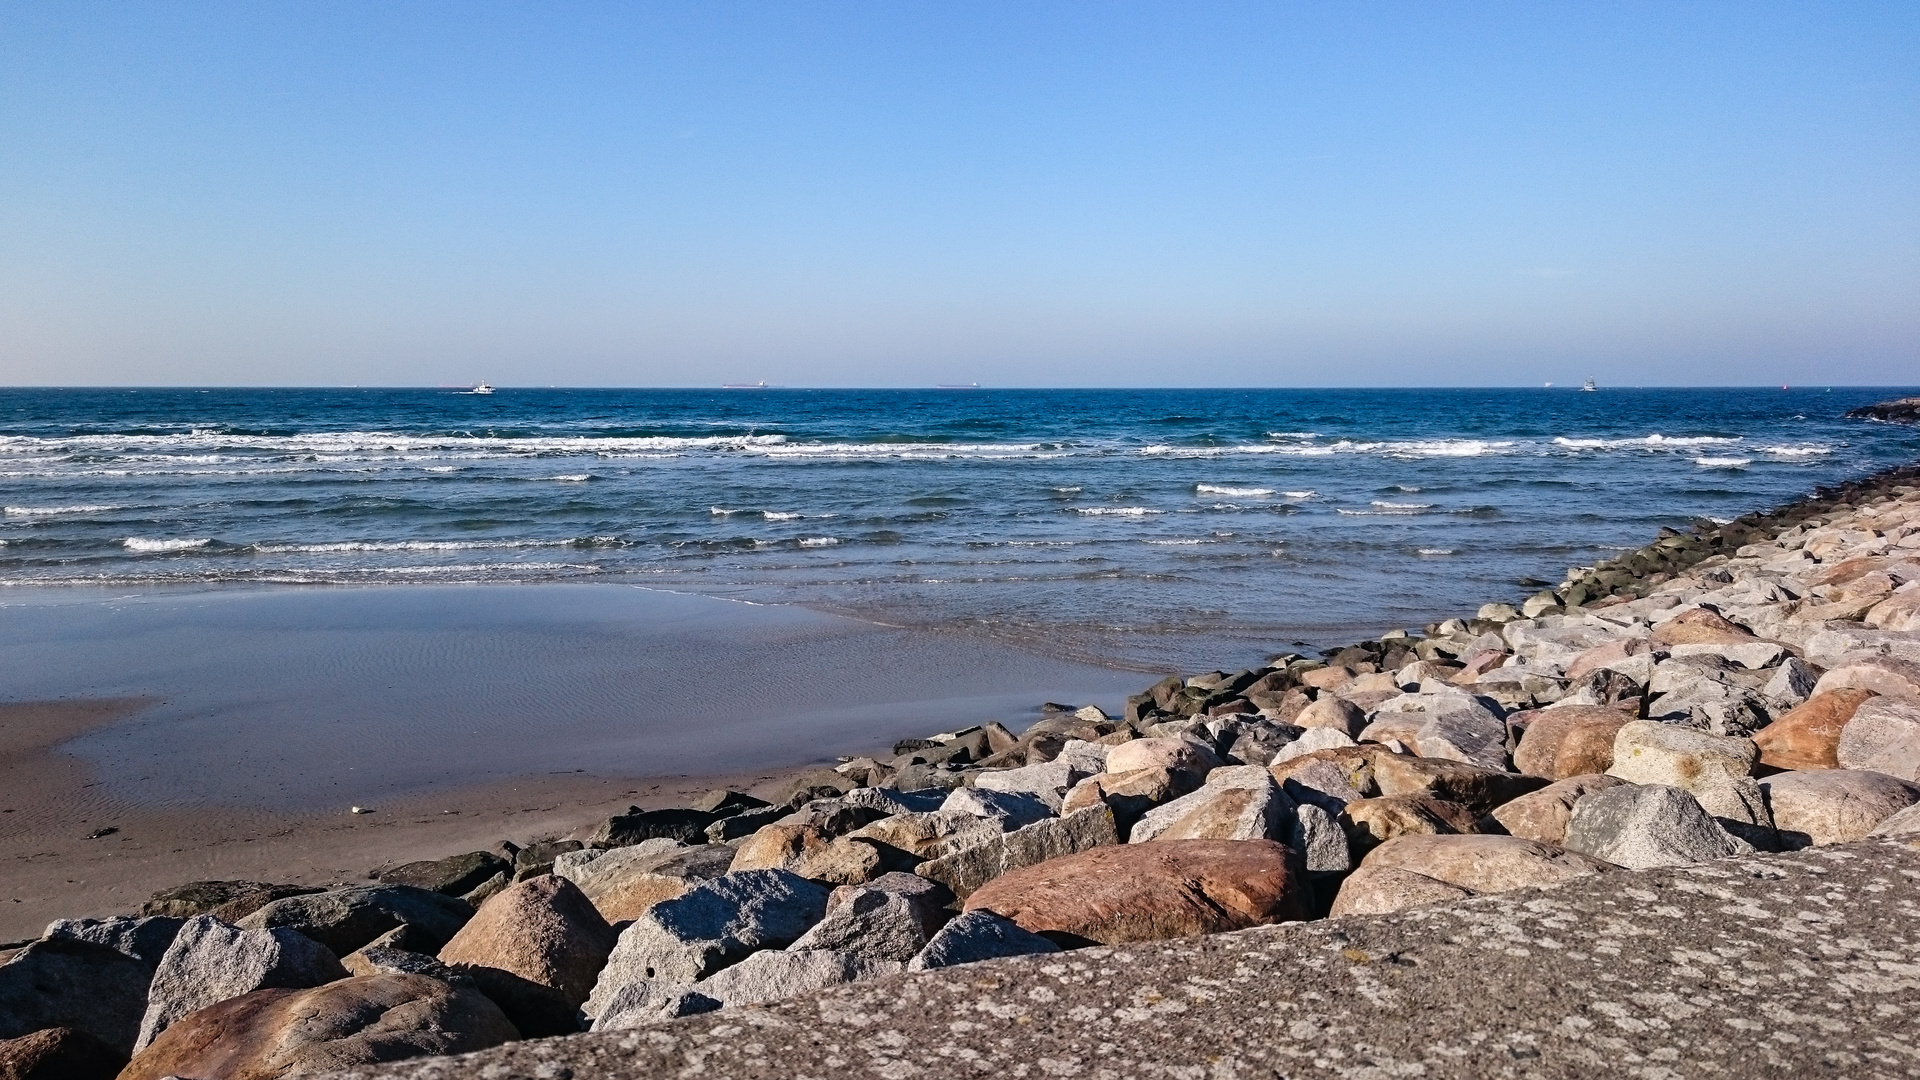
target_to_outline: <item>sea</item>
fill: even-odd
[[[0,585],[140,590],[596,581],[816,608],[876,622],[988,637],[1043,654],[1147,671],[1221,668],[1471,612],[1487,600],[1517,600],[1577,567],[1648,542],[1661,529],[1777,505],[1817,486],[1920,458],[1920,429],[1842,418],[1849,408],[1915,392],[1914,388],[1284,389],[1155,390],[501,389],[486,396],[453,389],[0,389]]]

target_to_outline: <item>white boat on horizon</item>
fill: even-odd
[[[474,395],[490,395],[495,392],[494,388],[483,380],[468,390],[463,393]]]
[[[722,385],[722,389],[765,389],[769,388],[769,384],[763,380],[755,383],[727,383]]]
[[[1597,387],[1595,381],[1592,377],[1588,377],[1580,388],[1582,392],[1597,392]]]

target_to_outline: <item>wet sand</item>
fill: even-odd
[[[845,754],[880,753],[895,739],[993,719],[1024,725],[1045,699],[1116,707],[1142,676],[1038,657],[1002,646],[812,613],[612,586],[548,586],[162,591],[133,596],[66,590],[7,590],[0,603],[0,805],[0,943],[36,936],[49,919],[129,912],[155,890],[195,879],[238,877],[309,884],[358,880],[379,866],[577,832],[630,805],[673,805],[715,786],[752,787]]]

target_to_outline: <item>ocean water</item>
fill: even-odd
[[[1183,390],[1179,391],[503,390],[487,397],[440,389],[0,389],[0,584],[149,588],[168,585],[602,581],[818,607],[878,621],[996,637],[1044,653],[1148,669],[1237,666],[1298,643],[1326,645],[1528,594],[1523,577],[1550,579],[1700,516],[1722,519],[1920,455],[1920,430],[1842,419],[1845,409],[1913,391],[1893,388],[1554,390]]]

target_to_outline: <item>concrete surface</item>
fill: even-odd
[[[1598,1077],[1920,1077],[1920,847],[1887,841],[1745,857],[1691,867],[1605,875],[1552,891],[1530,890],[1386,916],[1355,917],[1176,941],[1000,960],[860,984],[761,1007],[729,1010],[635,1030],[514,1044],[465,1057],[424,1059],[337,1075],[365,1080],[637,1080],[664,1077],[766,1078],[1055,1077],[1235,1080],[1291,1078]]]

